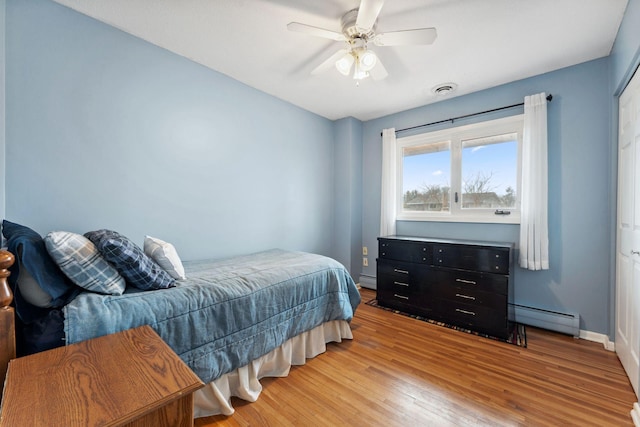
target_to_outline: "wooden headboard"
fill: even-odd
[[[15,260],[14,256],[9,252],[5,250],[0,250],[0,381],[4,382],[8,366],[10,360],[16,358],[15,327],[15,317],[14,308],[10,306],[13,299],[13,294],[8,284],[7,277],[11,274],[8,269],[12,266]]]

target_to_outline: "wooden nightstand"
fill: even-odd
[[[133,426],[162,427],[193,426],[193,392],[202,387],[203,383],[154,331],[149,325],[28,356],[12,360],[9,365],[4,391],[0,416],[0,426]]]

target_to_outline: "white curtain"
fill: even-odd
[[[395,185],[396,163],[396,143],[395,128],[383,129],[382,142],[382,166],[381,209],[380,236],[388,236],[396,234],[396,189]]]
[[[548,174],[547,151],[547,102],[545,93],[525,97],[524,108],[524,121],[522,169],[522,206],[520,230],[519,265],[525,269],[534,270],[549,270],[548,241]]]

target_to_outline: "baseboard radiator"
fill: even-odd
[[[564,313],[531,307],[515,304],[513,304],[514,314],[514,318],[516,322],[562,333],[578,337],[580,336],[580,318],[578,313]]]
[[[359,284],[363,287],[371,289],[376,289],[376,283],[377,285],[376,276],[361,274],[359,277]]]

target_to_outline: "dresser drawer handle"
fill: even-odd
[[[409,272],[405,270],[395,269],[394,270],[395,273],[409,274]]]
[[[456,282],[458,282],[468,284],[476,285],[477,283],[475,281],[467,280],[456,278]]]
[[[394,294],[394,297],[403,299],[408,300],[409,298],[409,297],[396,294]]]
[[[471,315],[475,316],[476,314],[477,313],[461,309],[457,309],[454,311],[461,313],[469,315]]]
[[[476,298],[472,296],[456,293],[456,297],[458,297],[475,301]]]
[[[401,282],[394,281],[395,286],[396,285],[408,287],[409,285],[409,284]]]

